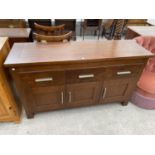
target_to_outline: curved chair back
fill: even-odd
[[[35,33],[34,32],[34,37],[37,41],[38,42],[63,42],[65,40],[70,41],[70,40],[72,36],[72,31],[71,31],[67,33],[62,35],[55,36],[43,35]]]
[[[52,34],[56,32],[59,32],[57,33],[62,34],[63,30],[64,30],[65,24],[60,25],[56,26],[46,26],[35,23],[34,24],[35,29],[39,34],[41,30],[43,32],[46,34]]]

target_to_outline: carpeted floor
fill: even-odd
[[[95,106],[82,108],[69,109],[50,112],[41,113],[35,115],[34,119],[27,119],[24,113],[23,119],[20,124],[10,123],[0,123],[0,134],[57,134],[94,134],[92,135],[101,134],[105,135],[128,134],[155,134],[155,110],[148,110],[142,109],[130,103],[128,106],[122,106],[119,104],[111,104]]]

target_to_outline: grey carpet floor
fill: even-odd
[[[0,133],[5,135],[10,134],[22,134],[26,135],[39,134],[61,134],[59,135],[66,134],[76,135],[83,134],[81,135],[90,134],[95,135],[100,134],[104,135],[131,134],[155,134],[155,110],[148,110],[142,109],[130,103],[126,106],[122,106],[116,102],[115,104],[111,104],[103,105],[88,107],[71,109],[61,110],[50,112],[40,113],[35,115],[34,119],[27,119],[24,113],[22,120],[20,124],[10,123],[0,123]]]

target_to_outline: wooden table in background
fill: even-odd
[[[132,39],[138,36],[155,36],[155,26],[128,26],[127,29],[125,36],[125,39]]]
[[[26,21],[23,19],[0,19],[0,28],[26,28]]]
[[[8,69],[14,81],[23,105],[24,105],[26,112],[28,118],[32,118],[35,113],[52,110],[59,109],[101,104],[121,102],[123,106],[127,104],[145,65],[148,59],[152,54],[140,46],[133,40],[122,40],[118,41],[87,41],[63,43],[49,43],[45,44],[39,43],[29,43],[15,44],[12,49],[4,64]]]
[[[31,30],[30,28],[0,28],[0,37],[8,37],[9,39],[9,43],[11,48],[12,47],[14,43],[19,42],[28,42],[32,41]]]

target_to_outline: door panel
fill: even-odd
[[[132,92],[136,83],[136,80],[134,79],[116,79],[112,80],[106,80],[103,85],[101,98],[100,99],[100,103],[115,102],[121,102],[126,101],[129,96],[130,98],[130,95]]]
[[[64,86],[50,86],[52,87],[47,87],[33,88],[32,91],[32,95],[34,100],[33,104],[34,102],[34,110],[37,111],[43,111],[62,108],[64,106],[65,102],[65,97]]]
[[[98,103],[100,88],[99,82],[87,82],[89,83],[84,83],[68,84],[67,87],[66,93],[66,98],[68,105],[72,107],[77,106],[83,106],[87,105],[96,104]]]

